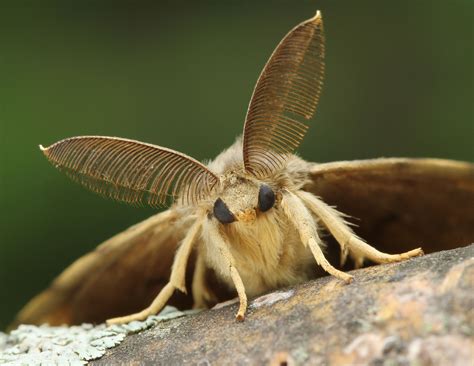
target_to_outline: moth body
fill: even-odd
[[[353,278],[331,265],[325,257],[321,230],[331,233],[339,245],[342,265],[349,255],[359,267],[366,258],[376,263],[390,263],[423,254],[421,247],[401,254],[388,254],[381,252],[357,237],[345,220],[345,216],[303,188],[312,182],[311,172],[315,166],[297,157],[294,152],[307,131],[309,121],[316,111],[324,73],[324,34],[321,13],[317,12],[315,16],[297,25],[280,42],[263,69],[253,92],[245,120],[242,137],[207,166],[189,156],[168,148],[123,138],[96,136],[82,136],[65,139],[41,150],[55,166],[77,181],[95,192],[126,203],[165,206],[176,200],[170,211],[159,214],[134,227],[99,247],[97,251],[80,259],[62,274],[51,287],[28,304],[19,315],[20,320],[30,321],[71,322],[102,320],[111,315],[107,306],[113,298],[120,298],[124,309],[136,309],[130,298],[147,298],[149,292],[156,296],[148,307],[137,313],[107,320],[111,324],[143,319],[160,311],[177,292],[192,292],[194,307],[205,307],[218,299],[206,276],[208,270],[213,270],[218,279],[239,296],[237,319],[244,319],[247,307],[247,296],[256,296],[267,291],[307,280],[319,268],[347,283]],[[98,304],[105,305],[94,318],[83,315],[93,296]],[[137,283],[126,276],[127,270],[142,275],[143,284]],[[187,288],[186,273],[189,267],[194,267],[191,288]],[[150,265],[137,271],[133,264],[136,257]],[[187,265],[194,259],[194,266]]]
[[[282,191],[287,190],[295,192],[300,189],[308,179],[308,163],[294,155],[288,158],[286,165],[264,181],[245,173],[242,156],[242,142],[239,138],[233,145],[209,164],[209,168],[220,173],[220,184],[211,198],[199,208],[205,210],[208,218],[203,224],[201,239],[198,245],[198,253],[205,258],[205,262],[230,288],[235,287],[225,265],[221,259],[219,251],[208,232],[211,225],[219,225],[219,232],[230,245],[230,252],[238,269],[248,295],[253,297],[267,291],[307,280],[314,271],[314,260],[309,249],[302,244],[298,233],[285,215],[281,206]],[[220,224],[218,219],[213,215],[213,204],[219,198],[224,202],[229,210],[235,217],[235,221],[228,224]],[[275,194],[275,201],[271,208],[264,212],[259,209],[258,199],[260,186],[269,186]]]

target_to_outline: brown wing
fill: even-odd
[[[387,252],[401,252],[420,246],[428,253],[474,243],[474,164],[437,159],[400,159],[394,158],[320,164],[313,164],[310,173],[312,181],[304,188],[323,198],[328,204],[335,205],[341,211],[356,218],[350,221],[356,224],[355,231],[371,244]]]
[[[69,324],[79,324],[85,322],[98,323],[112,317],[133,313],[147,307],[169,279],[170,271],[176,248],[186,229],[185,225],[177,221],[181,216],[176,210],[170,209],[146,220],[113,237],[73,263],[56,278],[50,287],[35,297],[21,310],[12,326],[20,324],[37,324],[48,323],[52,325]],[[176,292],[170,303],[181,308],[189,308],[192,304],[192,298]],[[188,269],[190,275],[193,267],[192,261]]]

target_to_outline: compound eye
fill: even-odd
[[[260,190],[259,188],[258,202],[258,206],[260,211],[263,212],[267,211],[272,208],[275,202],[275,194],[271,188],[267,185],[261,185]]]
[[[214,216],[223,224],[226,224],[231,223],[235,221],[235,217],[229,209],[221,198],[218,198],[215,202],[214,204],[213,211]]]

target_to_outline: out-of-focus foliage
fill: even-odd
[[[39,2],[28,5],[0,5],[0,326],[4,326],[28,299],[43,288],[67,265],[105,239],[153,213],[152,209],[136,209],[101,199],[68,180],[49,165],[37,147],[40,143],[46,145],[68,136],[94,134],[127,137],[174,148],[201,160],[209,159],[231,143],[240,132],[252,89],[262,67],[277,43],[288,30],[320,9],[324,18],[327,37],[326,81],[318,112],[299,152],[306,160],[323,161],[390,156],[431,156],[473,161],[472,140],[474,136],[472,28],[474,5],[471,1],[325,1],[289,1],[179,2],[149,6],[131,2],[127,5],[115,3],[59,2],[55,5]]]

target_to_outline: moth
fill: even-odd
[[[108,240],[92,252],[77,260],[58,277],[47,290],[35,297],[18,315],[16,323],[73,324],[108,320],[109,324],[141,320],[160,311],[167,303],[206,309],[226,297],[238,296],[239,304],[236,319],[243,320],[247,311],[248,299],[275,289],[300,283],[314,277],[321,269],[345,283],[354,278],[326,259],[322,232],[330,234],[338,245],[340,265],[344,265],[349,257],[358,268],[367,260],[376,263],[391,263],[422,255],[422,248],[405,248],[402,254],[388,254],[367,243],[353,231],[347,215],[363,217],[358,223],[370,238],[375,238],[386,245],[411,246],[421,238],[433,239],[427,233],[439,228],[432,241],[445,245],[453,231],[464,232],[471,238],[474,169],[472,164],[435,159],[387,159],[319,164],[307,162],[294,154],[305,134],[316,110],[323,82],[325,46],[322,16],[319,10],[315,16],[297,25],[280,42],[264,67],[254,89],[245,119],[242,136],[207,165],[172,149],[118,137],[86,136],[67,138],[41,150],[54,166],[94,192],[130,204],[158,207],[172,204],[168,210],[157,214]],[[413,228],[409,217],[429,217],[428,223],[419,219]],[[451,221],[430,214],[435,211],[450,215]]]

